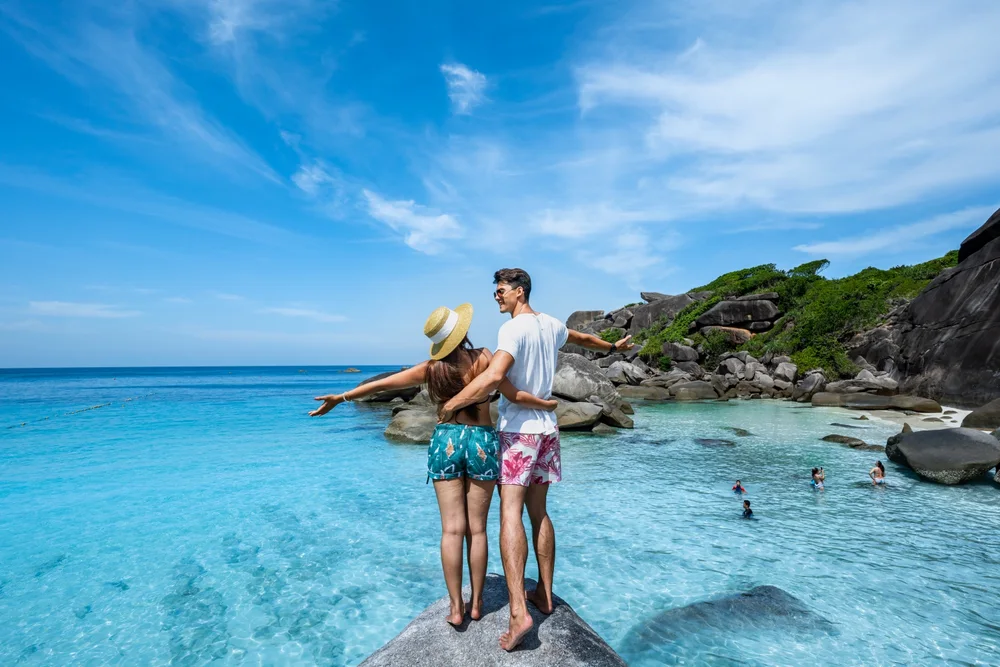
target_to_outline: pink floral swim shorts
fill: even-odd
[[[501,431],[499,434],[501,454],[500,485],[511,485],[528,486],[532,484],[543,484],[561,481],[561,463],[559,433],[539,434],[529,434]]]

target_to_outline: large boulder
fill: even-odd
[[[580,330],[585,326],[604,316],[604,310],[583,310],[574,312],[566,319],[566,327],[569,329]]]
[[[804,603],[783,590],[773,586],[758,586],[747,591],[663,611],[633,626],[620,643],[623,656],[633,664],[704,664],[704,655],[685,655],[686,647],[721,646],[728,644],[732,637],[754,636],[796,632],[834,634],[837,630],[832,623],[809,609]]]
[[[610,403],[596,396],[591,396],[589,401],[593,404],[601,408],[600,422],[617,428],[634,429],[634,421],[620,407]]]
[[[688,381],[695,379],[691,374],[681,369],[673,368],[668,373],[660,375],[656,375],[640,382],[641,386],[659,387],[668,388],[677,382]]]
[[[940,401],[965,405],[983,405],[1000,397],[1000,306],[1000,214],[996,213],[964,242],[958,266],[941,273],[903,310],[894,329],[894,338],[899,350],[896,365],[901,376],[901,389],[905,392],[927,396]]]
[[[388,403],[397,398],[401,398],[404,402],[412,399],[421,391],[421,387],[411,387],[403,389],[389,390],[376,393],[366,397],[353,399],[355,402],[364,403]],[[378,374],[361,382],[357,387],[394,375],[397,371],[390,371]]]
[[[698,352],[692,347],[673,342],[663,343],[661,351],[667,357],[676,362],[684,362],[686,361],[697,362],[699,358]]]
[[[586,430],[600,420],[602,415],[602,406],[587,402],[577,402],[558,400],[558,405],[555,411],[558,425],[561,430]]]
[[[809,372],[795,386],[792,395],[793,400],[801,402],[810,401],[817,392],[822,392],[826,384],[826,379],[822,372]]]
[[[981,250],[987,245],[1000,237],[1000,209],[998,209],[984,224],[965,239],[960,246],[959,253],[959,262],[962,262]]]
[[[632,334],[648,327],[662,318],[666,322],[671,322],[681,310],[696,300],[686,294],[682,294],[654,300],[647,304],[634,307],[632,319],[629,330]]]
[[[617,385],[626,384],[632,384],[636,385],[649,378],[649,373],[635,365],[624,361],[619,361],[612,364],[604,371],[605,375],[612,383]]]
[[[579,355],[560,351],[558,355],[557,367],[553,385],[553,395],[572,401],[585,401],[592,395],[597,395],[603,399],[616,404],[620,401],[620,397],[614,386],[597,365]]]
[[[555,596],[555,607],[551,615],[543,616],[532,604],[527,605],[535,625],[517,650],[507,653],[499,647],[498,638],[507,628],[509,621],[509,601],[505,579],[500,575],[488,574],[483,593],[484,615],[478,622],[467,621],[458,632],[444,620],[449,608],[448,596],[443,597],[423,611],[397,636],[361,663],[362,667],[422,667],[429,664],[438,667],[465,667],[469,665],[524,667],[539,665],[557,665],[569,667],[625,667],[627,663],[563,600]],[[462,593],[466,600],[471,592],[466,588]],[[533,589],[535,582],[526,580],[526,584]]]
[[[941,413],[941,406],[933,400],[920,397],[903,395],[891,396],[874,395],[865,393],[850,393],[828,392],[816,392],[812,397],[811,402],[814,407],[842,407],[860,410],[906,410],[924,413]]]
[[[794,363],[788,362],[782,362],[778,364],[773,372],[773,376],[776,380],[780,379],[789,382],[794,382],[797,374],[797,367]]]
[[[622,398],[632,400],[665,401],[671,399],[671,395],[668,389],[657,386],[623,386],[618,390]]]
[[[682,401],[715,399],[719,397],[714,387],[710,382],[700,381],[695,381],[678,383],[672,386],[669,391],[676,400]]]
[[[716,372],[724,375],[729,374],[736,376],[741,377],[745,368],[745,363],[734,357],[728,357],[721,360]]]
[[[967,415],[963,421],[962,426],[967,428],[988,429],[1000,428],[1000,398],[978,408]]]
[[[718,326],[739,326],[744,327],[755,321],[771,321],[777,318],[780,313],[777,307],[771,300],[758,300],[728,301],[720,302],[701,315],[696,321],[697,327]]]
[[[985,473],[1000,464],[1000,441],[989,434],[972,429],[956,428],[896,434],[887,440],[886,454],[890,460],[908,466],[922,477],[939,483],[952,485],[983,477]]]
[[[435,409],[418,408],[416,409],[405,409],[394,414],[384,432],[385,437],[394,441],[411,444],[428,444],[438,423],[437,415]]]

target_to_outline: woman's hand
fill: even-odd
[[[332,394],[334,395],[319,396],[314,399],[318,401],[323,401],[323,405],[313,411],[309,412],[309,416],[314,417],[324,415],[339,404],[344,402],[343,394],[338,395]]]
[[[549,399],[544,401],[545,406],[544,410],[551,412],[556,410],[559,404],[557,400],[553,399]]]

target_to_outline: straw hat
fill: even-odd
[[[472,304],[466,303],[457,307],[453,310],[443,306],[434,310],[425,322],[424,333],[432,342],[430,350],[430,358],[434,360],[440,360],[452,352],[461,342],[465,337],[470,327],[473,313]]]

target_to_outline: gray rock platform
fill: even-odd
[[[499,637],[507,629],[509,621],[508,596],[504,577],[492,574],[487,576],[484,594],[484,617],[477,623],[467,619],[461,628],[455,629],[445,621],[449,604],[447,597],[442,598],[423,611],[396,637],[361,663],[362,667],[408,667],[422,665],[440,667],[477,665],[515,667],[533,665],[624,667],[625,663],[603,639],[562,600],[556,596],[556,607],[551,615],[543,616],[530,602],[528,607],[535,624],[518,648],[508,654],[499,647]],[[532,580],[525,580],[529,589],[536,585]],[[470,593],[466,587],[464,594],[467,600]]]

